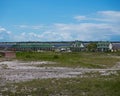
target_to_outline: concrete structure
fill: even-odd
[[[16,53],[12,51],[0,51],[0,55],[5,58],[15,58],[16,57]]]

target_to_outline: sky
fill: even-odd
[[[119,4],[120,6],[120,0],[0,0],[0,42],[10,42],[31,41],[72,41],[76,40],[85,41],[120,41],[120,9]]]

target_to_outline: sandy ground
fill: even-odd
[[[94,72],[98,72],[102,75],[118,74],[115,72],[118,70],[120,70],[120,63],[118,63],[114,66],[112,68],[106,69],[94,69],[80,68],[76,68],[60,67],[35,67],[35,65],[44,64],[52,64],[56,62],[41,61],[37,62],[34,61],[30,62],[20,61],[14,60],[16,61],[1,61],[0,64],[0,80],[1,84],[3,84],[7,82],[14,82],[25,81],[34,79],[51,78],[69,78],[76,77],[78,76],[82,78],[82,76],[83,78],[85,73]]]

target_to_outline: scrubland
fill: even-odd
[[[0,96],[119,96],[120,92],[120,54],[119,52],[115,53],[95,53],[87,52],[69,53],[43,52],[37,53],[39,52],[18,52],[16,58],[12,60],[8,61],[1,61],[0,64]]]

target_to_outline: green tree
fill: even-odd
[[[97,49],[97,44],[92,42],[88,44],[87,47],[88,51],[90,51],[95,52]]]

